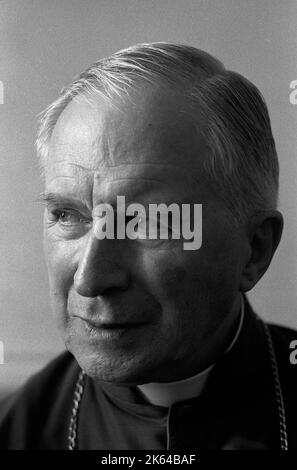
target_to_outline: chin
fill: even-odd
[[[75,358],[82,370],[89,376],[96,380],[112,383],[125,386],[138,385],[147,382],[153,381],[153,370],[156,370],[156,365],[150,365],[146,359],[142,357],[136,357],[135,355],[131,357],[126,357],[122,354],[112,356],[93,351],[89,351],[87,352],[72,344],[70,344],[66,347]]]

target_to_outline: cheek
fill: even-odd
[[[48,271],[51,295],[62,295],[67,293],[72,284],[75,271],[75,267],[73,261],[73,249],[67,244],[63,243],[59,240],[55,240],[46,234],[44,236],[44,252]]]
[[[186,311],[191,312],[198,309],[207,311],[215,303],[224,302],[227,293],[234,295],[232,291],[236,288],[238,277],[238,268],[235,254],[224,249],[216,249],[205,246],[196,252],[182,251],[166,252],[147,255],[143,259],[143,267],[142,272],[144,277],[144,281],[151,294],[155,297],[162,306],[163,310],[174,312]]]
[[[176,252],[162,251],[164,252],[159,251],[155,253],[149,253],[144,256],[142,260],[142,267],[143,281],[147,289],[153,297],[155,297],[162,306],[163,310],[168,306],[171,308],[177,309],[180,302],[184,302],[185,296],[185,291],[191,282],[191,274],[188,268],[184,255]]]

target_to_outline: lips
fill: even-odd
[[[110,329],[108,330],[117,329],[136,328],[144,325],[149,323],[144,321],[140,322],[120,322],[122,323],[114,322],[97,322],[92,319],[84,318],[86,317],[77,316],[77,318],[79,318],[87,323],[94,328],[101,329]]]

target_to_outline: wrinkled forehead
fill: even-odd
[[[164,191],[168,193],[169,188],[172,196],[177,195],[183,190],[185,194],[203,184],[203,180],[199,174],[188,168],[181,168],[180,166],[168,163],[125,163],[111,166],[111,165],[102,166],[100,169],[88,167],[74,163],[61,161],[56,163],[50,177],[48,177],[46,187],[50,190],[56,191],[61,194],[66,194],[79,196],[84,194],[84,199],[88,196],[95,197],[99,195],[102,197],[106,196],[110,193],[126,195],[134,198],[137,194],[144,193],[148,194],[154,192],[162,195]]]
[[[133,94],[124,101],[118,100],[110,101],[106,98],[99,96],[94,99],[81,97],[72,101],[62,113],[54,129],[50,142],[46,172],[50,171],[53,166],[61,161],[79,164],[92,169],[100,169],[106,166],[111,167],[126,164],[159,163],[163,164],[168,163],[182,167],[200,166],[206,150],[204,134],[205,125],[198,111],[196,116],[188,113],[185,99],[169,91],[148,89]]]
[[[54,129],[50,144],[48,161],[45,170],[46,184],[49,189],[65,193],[80,193],[82,198],[90,200],[99,194],[137,192],[139,187],[159,190],[162,194],[165,187],[171,187],[171,192],[183,193],[190,188],[194,188],[198,181],[203,179],[203,163],[207,150],[203,135],[204,125],[201,119],[195,119],[186,112],[184,99],[168,93],[146,90],[141,94],[136,94],[123,101],[111,102],[104,98],[98,97],[94,100],[79,99],[71,102],[61,115]]]

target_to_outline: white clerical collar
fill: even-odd
[[[199,396],[202,392],[210,372],[214,366],[214,363],[211,366],[199,373],[191,377],[178,381],[163,383],[151,383],[139,385],[138,388],[147,400],[152,404],[160,406],[169,407],[175,402],[184,400]],[[241,308],[240,319],[238,327],[234,337],[226,352],[232,348],[237,340],[242,328],[244,313],[244,302],[242,294],[241,296]]]

